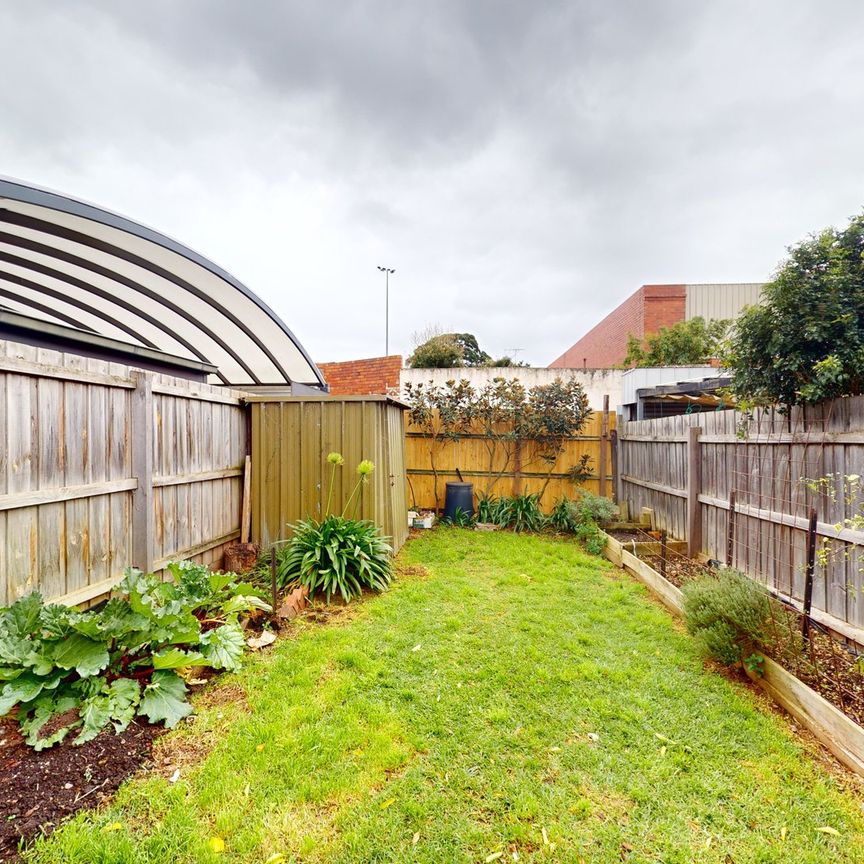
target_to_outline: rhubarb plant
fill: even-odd
[[[235,574],[212,573],[202,565],[184,562],[167,565],[174,581],[165,583],[155,576],[130,567],[111,598],[101,609],[81,612],[66,606],[45,603],[37,591],[0,610],[0,718],[17,709],[17,719],[28,744],[39,750],[50,747],[76,732],[74,744],[86,743],[110,725],[119,733],[138,715],[171,728],[192,711],[182,673],[197,666],[232,671],[240,667],[245,644],[239,616],[254,609],[271,609],[254,586],[237,581]]]

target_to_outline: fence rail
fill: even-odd
[[[107,593],[129,564],[157,570],[173,559],[195,558],[209,563],[220,560],[225,545],[240,536],[242,469],[247,451],[245,411],[238,394],[187,380],[141,372],[126,366],[0,340],[0,606],[37,588],[50,600],[80,604]]]
[[[616,486],[618,497],[634,512],[651,508],[657,527],[688,542],[689,553],[728,562],[769,586],[775,593],[802,605],[807,591],[807,537],[812,511],[816,512],[815,530],[819,551],[812,577],[812,603],[816,619],[864,645],[864,531],[848,521],[860,513],[864,501],[854,488],[857,474],[864,475],[864,397],[855,397],[806,408],[794,408],[788,413],[763,411],[749,419],[732,410],[624,423],[618,431]]]
[[[567,440],[553,466],[537,460],[527,464],[530,442],[513,442],[515,452],[508,463],[499,451],[490,454],[485,436],[476,432],[461,434],[457,440],[444,442],[436,456],[436,464],[433,470],[430,458],[431,437],[411,423],[406,413],[406,469],[409,487],[408,502],[421,509],[432,509],[443,506],[446,481],[458,481],[460,473],[466,482],[473,482],[475,495],[490,494],[495,496],[538,493],[545,490],[540,504],[547,510],[557,498],[574,495],[575,485],[568,472],[585,454],[589,457],[590,472],[582,487],[596,494],[611,496],[613,492],[613,454],[612,442],[616,419],[608,410],[594,412],[578,436]]]

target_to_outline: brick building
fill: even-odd
[[[762,283],[709,283],[698,284],[643,285],[559,357],[550,364],[548,368],[608,368],[622,364],[626,355],[628,336],[632,334],[642,339],[664,327],[697,317],[703,317],[706,321],[733,318],[745,307],[759,302]]]
[[[399,391],[402,360],[400,354],[383,357],[339,362],[320,363],[316,364],[328,385],[332,395],[390,395]]]

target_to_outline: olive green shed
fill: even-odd
[[[349,507],[347,514],[374,521],[391,540],[394,550],[401,548],[408,535],[404,443],[404,404],[385,396],[342,397],[320,396],[269,397],[264,395],[248,397],[251,409],[252,486],[252,538],[263,547],[290,536],[289,524],[310,517],[319,519],[326,515],[331,475],[333,471],[333,490],[329,512],[341,513],[360,477],[356,468],[362,460],[371,460],[376,467]],[[345,457],[343,466],[333,468],[326,458],[333,451]]]

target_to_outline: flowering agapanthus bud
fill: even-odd
[[[357,469],[357,473],[363,476],[369,475],[373,472],[375,467],[373,462],[369,460],[364,460],[359,463]]]
[[[340,453],[336,452],[330,452],[327,456],[327,461],[331,464],[335,465],[340,466],[344,464],[344,457]]]

